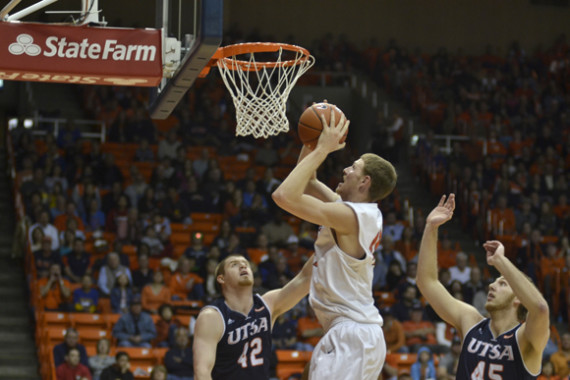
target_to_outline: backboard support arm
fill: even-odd
[[[223,0],[198,0],[199,24],[195,41],[182,60],[180,65],[171,79],[167,81],[160,91],[157,87],[151,96],[150,115],[152,119],[165,119],[169,116],[209,62],[211,57],[215,54],[222,41],[223,31]],[[157,22],[162,23],[156,28],[163,28],[168,16],[168,6],[164,4],[167,0],[157,0]],[[167,30],[163,29],[163,33],[167,33]]]

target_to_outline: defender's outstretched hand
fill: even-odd
[[[446,195],[443,195],[437,207],[433,209],[430,213],[427,218],[426,223],[431,225],[437,227],[443,224],[452,218],[455,205],[455,196],[452,192],[446,200]]]
[[[497,260],[505,255],[505,250],[503,244],[498,241],[488,241],[483,244],[484,249],[485,247],[486,253],[487,263],[494,267]]]

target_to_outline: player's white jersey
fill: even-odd
[[[382,324],[383,320],[374,304],[372,289],[374,258],[373,254],[380,241],[382,230],[382,214],[375,203],[362,203],[342,202],[353,209],[358,219],[359,235],[359,242],[366,255],[360,259],[352,257],[340,249],[335,240],[330,228],[321,226],[316,242],[310,293],[310,302],[318,319],[326,331],[335,323],[347,319],[362,323],[369,323]]]

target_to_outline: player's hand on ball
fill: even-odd
[[[322,121],[323,129],[319,138],[317,145],[323,148],[328,152],[331,152],[345,148],[346,142],[340,142],[348,130],[350,121],[345,118],[344,113],[339,120],[335,120],[336,116],[334,112],[332,112],[330,118],[330,126],[323,115],[320,116]]]

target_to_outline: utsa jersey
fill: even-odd
[[[491,319],[484,319],[469,330],[464,339],[460,356],[456,379],[477,380],[512,379],[523,380],[536,379],[539,374],[531,374],[527,369],[524,363],[520,352],[516,333],[521,326],[521,324],[495,338],[492,333],[489,325]]]
[[[382,215],[376,203],[362,203],[342,202],[353,210],[358,222],[358,241],[365,255],[361,258],[355,258],[342,251],[337,244],[332,230],[327,227],[321,227],[316,241],[310,293],[310,302],[321,325],[327,331],[336,323],[345,320],[349,320],[360,323],[382,324],[383,320],[374,304],[372,288],[374,258],[373,253],[380,242],[382,230]]]
[[[253,306],[248,315],[244,315],[229,308],[223,298],[217,299],[211,305],[205,306],[216,309],[220,314],[224,322],[224,332],[217,346],[215,365],[212,371],[212,380],[267,380],[270,376],[271,338],[271,313],[261,296],[255,293]]]

